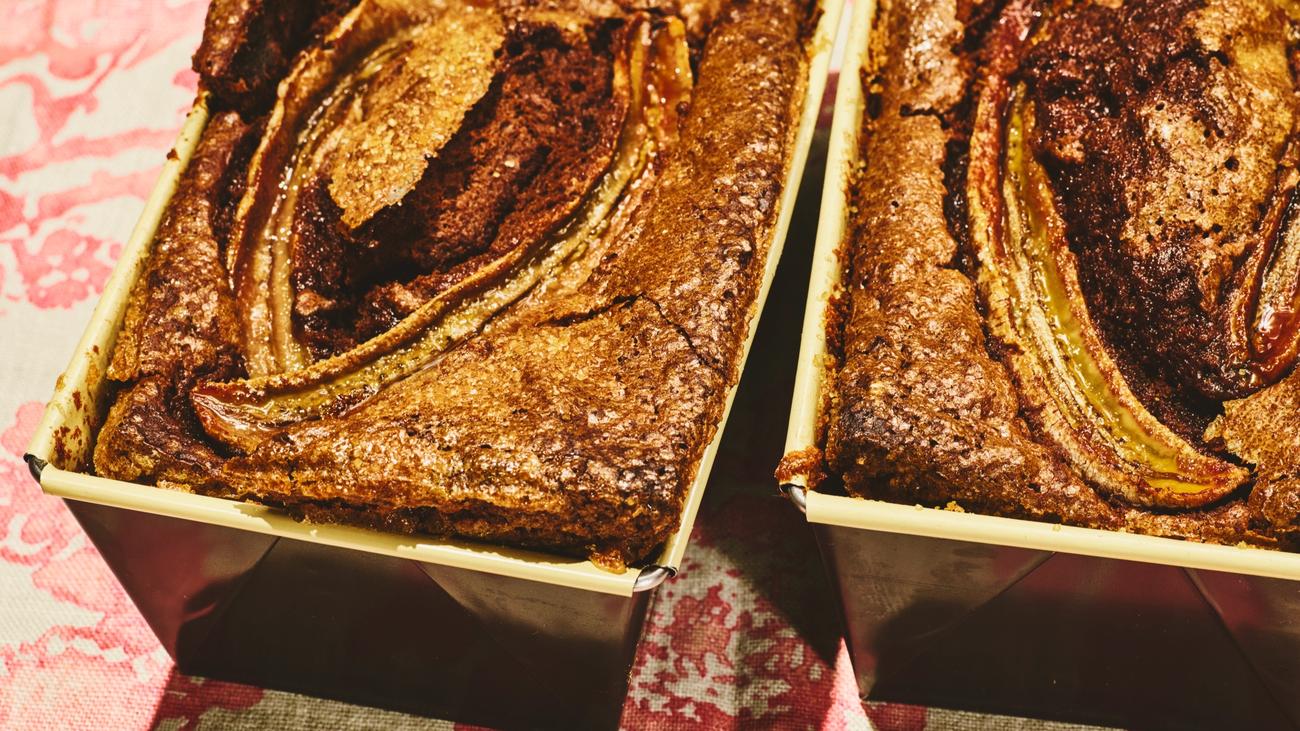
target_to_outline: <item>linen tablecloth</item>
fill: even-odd
[[[207,0],[1,0],[0,22],[0,729],[261,728],[448,728],[452,723],[181,675],[60,500],[41,494],[21,458],[57,374],[65,365],[197,88],[188,60],[199,39]],[[1042,728],[1052,724],[908,706],[860,703],[830,594],[810,533],[792,507],[775,495],[770,475],[781,448],[819,188],[823,139],[813,161],[782,269],[736,407],[748,417],[732,420],[680,575],[659,591],[633,673],[623,720],[625,728],[818,728],[831,729]]]

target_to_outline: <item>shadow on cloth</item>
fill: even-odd
[[[820,560],[815,540],[801,513],[777,492],[773,472],[782,455],[792,392],[825,164],[825,134],[819,132],[810,155],[785,247],[718,453],[691,543],[715,546],[731,561],[739,579],[751,585],[756,593],[778,609],[828,666],[834,664],[841,637],[838,609]]]

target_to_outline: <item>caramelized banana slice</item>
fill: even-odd
[[[624,123],[604,176],[585,197],[572,202],[574,213],[558,233],[531,246],[518,246],[420,307],[392,329],[347,352],[291,372],[265,375],[237,382],[200,384],[190,395],[202,425],[212,437],[246,451],[285,426],[310,419],[346,412],[388,385],[419,370],[452,345],[478,332],[493,316],[538,286],[556,277],[573,258],[609,232],[611,222],[617,221],[640,177],[648,173],[656,153],[676,136],[676,106],[688,97],[691,83],[683,25],[674,18],[654,29],[648,15],[635,19],[614,66],[615,97],[626,110]]]
[[[1300,129],[1294,131],[1287,153],[1279,164],[1277,188],[1262,219],[1259,244],[1254,247],[1240,274],[1240,279],[1231,296],[1226,327],[1243,370],[1247,372],[1253,386],[1268,385],[1283,377],[1300,357],[1300,220],[1300,197],[1296,188],[1300,179]]]
[[[402,32],[375,51],[362,73],[372,74],[362,94],[354,94],[340,132],[342,138],[330,168],[329,194],[343,211],[342,221],[351,228],[359,227],[384,207],[399,203],[418,183],[429,161],[456,133],[470,108],[486,94],[493,79],[494,57],[505,37],[500,16],[490,10],[467,5],[464,9],[446,13],[434,21]]]
[[[263,138],[250,163],[247,190],[236,213],[227,260],[243,323],[247,368],[254,377],[295,370],[307,364],[307,353],[293,336],[291,266],[294,215],[301,187],[328,167],[331,175],[330,193],[343,211],[343,221],[354,228],[384,206],[396,203],[417,183],[428,161],[460,126],[466,112],[485,94],[492,80],[495,54],[503,39],[502,22],[493,10],[466,5],[434,15],[431,4],[397,0],[365,0],[348,14],[322,45],[307,53],[283,82]]]
[[[1300,221],[1300,204],[1293,179],[1285,212],[1285,223],[1276,236],[1273,251],[1269,252],[1266,268],[1260,280],[1259,295],[1254,312],[1253,353],[1257,362],[1256,367],[1266,381],[1273,381],[1282,376],[1300,357]]]
[[[1090,480],[1103,489],[1136,504],[1166,507],[1187,507],[1207,504],[1226,495],[1249,478],[1246,470],[1201,453],[1148,412],[1127,385],[1092,323],[1078,282],[1076,263],[1066,241],[1064,224],[1056,210],[1049,178],[1029,147],[1033,122],[1032,108],[1023,100],[1022,89],[1011,90],[1005,77],[991,77],[980,101],[972,136],[968,188],[972,239],[981,265],[977,283],[988,306],[988,324],[993,335],[1008,347],[1006,359],[1028,412],[1036,415],[1045,436]]]

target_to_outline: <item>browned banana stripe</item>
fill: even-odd
[[[1220,500],[1250,479],[1250,471],[1208,453],[1157,418],[1130,385],[1130,377],[1214,396],[1247,394],[1286,375],[1296,360],[1300,303],[1300,230],[1295,214],[1297,101],[1289,64],[1288,17],[1274,4],[1132,3],[1119,8],[1079,2],[1055,14],[1012,0],[991,35],[975,108],[966,184],[970,237],[980,265],[978,279],[990,332],[1001,344],[1026,412],[1047,440],[1096,487],[1138,505],[1194,508]],[[1163,38],[1171,58],[1142,58],[1145,35]]]
[[[373,175],[352,186],[348,167],[366,163],[366,145],[351,145],[344,123],[352,106],[379,98],[379,114],[371,103],[362,119],[381,119],[385,99],[396,107],[411,95],[364,88],[371,79],[385,79],[384,66],[397,57],[392,49],[408,42],[433,43],[449,31],[431,20],[432,34],[406,28],[358,59],[341,51],[350,45],[346,35],[336,35],[334,46],[322,52],[320,76],[338,80],[315,94],[300,93],[276,106],[276,116],[297,121],[280,128],[295,131],[296,149],[278,153],[279,173],[272,188],[281,193],[259,218],[260,226],[245,225],[242,242],[253,254],[234,253],[236,286],[247,303],[242,315],[248,325],[248,346],[252,378],[237,382],[201,384],[190,395],[201,422],[211,436],[231,446],[248,451],[279,429],[301,421],[346,412],[395,381],[411,375],[454,344],[479,332],[493,316],[560,272],[597,239],[606,236],[655,155],[676,133],[676,106],[689,95],[690,79],[684,29],[678,21],[654,22],[640,15],[614,36],[617,47],[612,69],[613,109],[621,122],[597,149],[588,150],[594,175],[581,192],[550,207],[555,225],[513,245],[494,258],[479,262],[473,272],[431,297],[393,327],[345,352],[308,364],[306,349],[295,344],[291,314],[293,295],[289,277],[278,272],[287,265],[295,231],[293,197],[314,170],[327,168],[336,149],[329,193],[342,211],[342,223],[363,224],[383,209],[403,205],[403,198],[427,174],[412,164],[389,166],[377,185]],[[433,158],[432,171],[442,145],[456,146],[452,133],[438,129],[418,144],[399,145],[395,156],[405,161]],[[471,64],[454,80],[460,109],[470,108],[488,89],[473,75],[488,64]],[[493,22],[484,19],[469,36],[489,54],[502,42]],[[378,147],[393,149],[382,137],[383,125],[366,124],[367,139],[379,132]],[[283,131],[277,140],[268,133],[264,158],[289,138]],[[268,198],[250,191],[249,211]],[[444,116],[449,128],[467,117],[462,113]],[[437,71],[438,91],[452,81]],[[312,74],[310,62],[295,72],[304,77]],[[429,64],[453,62],[430,53]],[[317,105],[309,112],[291,102]],[[450,23],[470,24],[459,16]],[[369,11],[364,1],[357,12]]]
[[[344,218],[367,218],[386,203],[397,203],[419,179],[427,157],[435,154],[459,125],[465,111],[485,93],[492,76],[494,54],[502,39],[499,18],[492,12],[465,6],[464,12],[437,14],[427,4],[364,0],[328,37],[326,43],[306,54],[287,79],[248,172],[248,187],[237,212],[227,262],[245,330],[245,355],[249,374],[256,377],[303,368],[309,357],[293,334],[290,253],[294,247],[297,200],[306,183],[325,170],[332,173],[331,191],[344,211]]]

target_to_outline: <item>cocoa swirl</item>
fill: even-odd
[[[1296,221],[1300,155],[1300,107],[1297,9],[1269,2],[1136,1],[1119,3],[1058,3],[1009,0],[989,28],[975,88],[964,193],[966,223],[989,333],[996,340],[1032,425],[1098,489],[1137,505],[1184,509],[1215,503],[1249,481],[1252,475],[1200,434],[1226,399],[1242,399],[1290,374],[1300,351],[1300,222]]]
[[[249,169],[247,190],[235,216],[228,264],[244,334],[247,380],[199,383],[189,397],[208,436],[245,452],[292,423],[349,412],[387,386],[417,372],[439,354],[476,334],[503,309],[557,276],[597,239],[611,235],[636,196],[637,180],[651,174],[651,161],[676,135],[676,106],[687,100],[691,83],[684,25],[640,14],[614,21],[539,10],[506,20],[494,8],[466,6],[452,13],[421,3],[363,0],[322,45],[305,56],[285,82]]]

